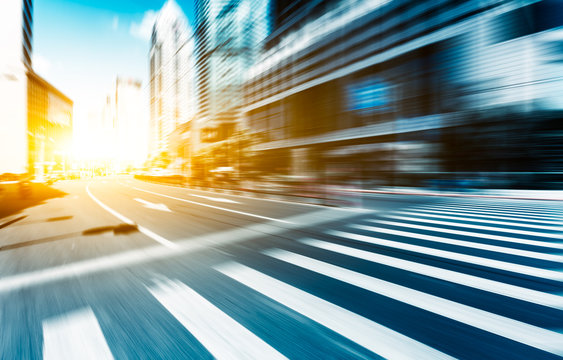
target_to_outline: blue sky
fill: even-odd
[[[116,75],[141,79],[145,86],[148,78],[148,57],[150,30],[155,13],[162,7],[165,0],[34,0],[33,49],[34,69],[78,104],[84,104],[90,101],[101,99],[109,92]],[[177,0],[179,4],[186,14],[191,25],[194,18],[192,0]]]

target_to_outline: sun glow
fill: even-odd
[[[117,172],[129,169],[142,167],[147,157],[148,131],[148,123],[146,107],[140,82],[134,80],[117,78],[114,89],[110,94],[98,101],[80,102],[75,107],[74,141],[72,154],[74,161],[82,166],[94,163],[103,165],[107,172]]]

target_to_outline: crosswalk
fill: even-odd
[[[300,326],[322,328],[331,336],[345,339],[365,351],[363,357],[397,359],[502,358],[563,358],[563,214],[554,208],[541,205],[519,206],[499,201],[466,202],[462,200],[444,201],[362,216],[352,223],[332,227],[262,249],[248,258],[238,257],[211,266],[208,270],[221,285],[213,297],[184,281],[162,275],[151,280],[144,289],[168,315],[182,325],[215,359],[246,359],[331,358],[287,351],[297,344],[284,344],[284,318],[290,315]],[[95,309],[87,307],[43,320],[43,359],[76,359],[87,353],[98,359],[119,358],[111,351],[118,339],[106,337],[98,322]],[[268,308],[268,324],[277,324],[278,337],[268,333],[271,329],[262,329],[240,320],[253,314],[252,309],[244,309],[245,300],[262,302]],[[347,358],[361,357],[355,351],[341,347],[342,352],[350,351]],[[228,291],[236,285],[238,291]]]
[[[285,359],[285,357],[248,330],[242,326],[188,286],[180,282],[168,280],[164,282],[159,281],[155,287],[149,289],[152,294],[176,317],[211,353],[216,359],[227,359],[231,358],[242,359],[257,359],[263,357],[269,359]]]
[[[43,322],[43,335],[44,339],[43,352],[43,356],[45,360],[70,359],[78,359],[107,360],[114,359],[102,333],[100,326],[91,308],[87,307],[52,319],[48,319]]]

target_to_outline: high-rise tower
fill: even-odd
[[[11,154],[7,156],[3,156],[0,160],[0,173],[27,173],[27,82],[26,71],[31,70],[32,60],[32,0],[11,0],[0,2],[0,31],[3,35],[0,39],[0,48],[2,52],[0,59],[0,154]]]
[[[199,102],[198,120],[203,124],[202,141],[212,142],[227,137],[234,130],[236,122],[240,119],[243,96],[244,75],[256,56],[258,44],[269,34],[269,0],[254,1],[244,0],[196,0],[196,24],[197,83]]]
[[[168,0],[160,11],[154,25],[151,39],[150,60],[150,126],[149,151],[152,159],[169,150],[169,137],[176,127],[191,120],[195,113],[197,104],[195,90],[193,50],[194,46],[192,32],[187,20],[181,9],[174,0]]]

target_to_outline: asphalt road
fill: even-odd
[[[343,209],[268,200],[159,185],[125,177],[59,182],[52,187],[66,194],[0,220],[0,359],[276,359],[405,359],[548,359],[563,357],[563,214],[560,202],[379,195],[360,200],[365,209]]]

